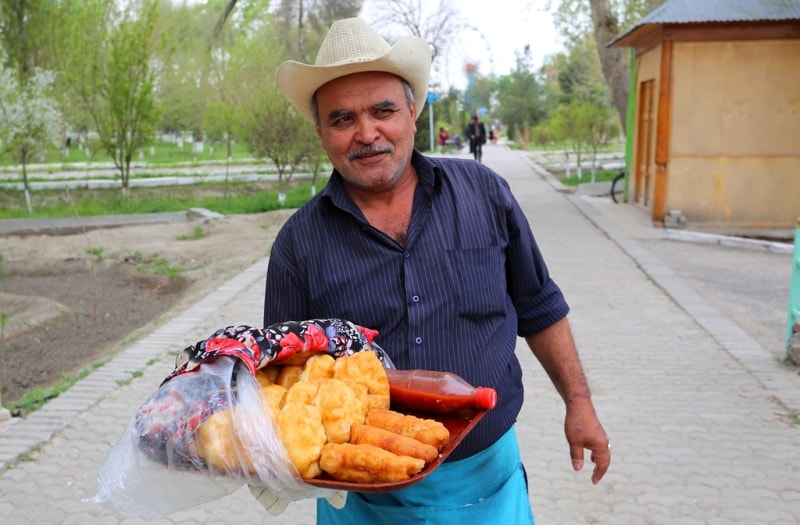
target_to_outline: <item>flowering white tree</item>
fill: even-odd
[[[56,100],[48,94],[54,80],[54,73],[36,68],[26,83],[20,84],[15,70],[8,68],[0,68],[0,142],[3,154],[10,154],[21,166],[25,198],[29,213],[32,213],[32,209],[27,172],[27,165],[30,160],[44,159],[49,145],[59,147],[63,136],[63,120]]]

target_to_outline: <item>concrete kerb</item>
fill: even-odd
[[[565,193],[565,197],[584,215],[631,257],[644,272],[682,309],[693,319],[735,360],[789,411],[800,411],[800,393],[793,382],[776,377],[775,370],[781,366],[760,344],[704,298],[682,279],[665,266],[636,240],[623,231],[620,227],[601,213],[583,197],[572,195],[560,181],[522,152],[522,156],[535,172],[543,177],[557,191]],[[664,230],[663,238],[675,239],[690,242],[703,242],[743,248],[782,252],[787,248],[780,243],[678,230]]]

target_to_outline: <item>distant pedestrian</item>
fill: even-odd
[[[465,131],[465,134],[469,140],[470,148],[470,153],[472,153],[475,161],[481,162],[482,158],[482,146],[486,141],[486,131],[483,123],[477,115],[473,115]]]

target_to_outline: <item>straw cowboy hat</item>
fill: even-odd
[[[406,37],[391,45],[360,18],[350,18],[336,21],[332,25],[321,46],[314,65],[305,64],[295,61],[286,61],[277,68],[276,77],[278,87],[300,113],[313,123],[311,108],[313,95],[322,85],[334,79],[354,73],[375,71],[391,73],[400,77],[409,83],[415,100],[418,118],[426,101],[431,60],[430,48],[422,38],[412,36]]]

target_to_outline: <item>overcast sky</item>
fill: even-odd
[[[551,14],[543,10],[544,0],[453,0],[453,4],[467,22],[440,61],[437,70],[433,72],[432,77],[439,77],[444,84],[452,83],[461,88],[466,85],[466,77],[463,71],[465,61],[476,61],[481,74],[505,75],[515,67],[515,52],[521,52],[526,45],[530,45],[535,68],[541,66],[545,57],[562,49],[560,40],[553,26]],[[362,17],[370,21],[370,4],[383,0],[365,0]],[[429,9],[432,3],[438,6],[438,2],[424,2]]]

